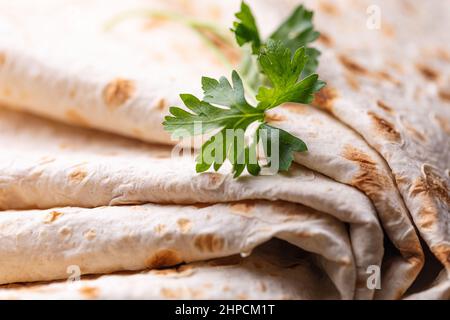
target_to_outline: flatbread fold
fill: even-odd
[[[47,283],[40,283],[32,285],[12,285],[0,287],[0,299],[138,299],[338,299],[339,295],[332,283],[325,274],[319,272],[312,260],[305,256],[297,249],[284,243],[273,241],[259,247],[247,259],[235,256],[203,262],[191,263],[172,268],[132,273],[105,275],[98,277],[83,277],[82,281]],[[291,255],[284,255],[287,251]]]
[[[449,1],[349,1],[301,1],[315,12],[314,22],[321,34],[316,46],[322,51],[318,73],[328,83],[310,105],[287,104],[268,113],[268,121],[307,142],[307,153],[298,153],[289,172],[270,176],[232,178],[226,166],[216,173],[196,174],[194,159],[173,157],[170,149],[175,143],[160,125],[170,106],[182,104],[177,94],[186,92],[201,96],[200,76],[220,77],[232,72],[196,32],[179,21],[151,17],[151,12],[161,11],[197,17],[227,32],[240,1],[179,0],[81,1],[42,0],[38,10],[26,0],[0,2],[0,141],[3,151],[0,155],[0,210],[0,258],[0,283],[64,279],[68,264],[81,265],[84,275],[162,267],[149,264],[148,257],[163,249],[184,253],[167,266],[186,262],[200,268],[192,283],[224,278],[225,274],[200,261],[238,254],[251,254],[229,272],[248,274],[248,282],[263,276],[244,267],[264,258],[249,252],[275,237],[311,253],[316,263],[337,291],[331,293],[283,267],[284,283],[298,276],[309,289],[304,294],[291,286],[289,298],[326,298],[395,299],[403,297],[425,264],[420,237],[442,264],[442,273],[426,291],[413,294],[410,298],[446,298],[450,285],[450,33]],[[163,281],[151,271],[146,274],[107,276],[92,280],[99,289],[98,298],[161,296]],[[249,2],[265,36],[301,2],[296,0]],[[57,293],[69,298],[84,298],[79,288],[59,283],[39,289],[0,290],[0,297],[54,297]],[[367,288],[367,267],[382,265],[381,291]],[[282,290],[275,280],[269,282],[274,294],[244,292],[250,298],[277,298]],[[236,297],[241,290],[236,282],[229,294],[208,289],[205,298]],[[221,49],[233,64],[239,60],[240,49],[224,43]],[[154,231],[157,224],[170,225],[171,247],[167,249],[163,234]],[[202,238],[207,242],[205,251],[185,247]],[[380,25],[374,24],[368,14],[379,8],[382,13]],[[194,297],[174,280],[178,298]],[[393,249],[383,250],[383,230]],[[142,280],[155,285],[155,290],[135,284]],[[110,288],[129,280],[121,293]],[[27,267],[22,267],[28,256],[36,260]],[[85,128],[73,128],[58,121]]]

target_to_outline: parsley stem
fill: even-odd
[[[115,26],[128,19],[137,17],[160,18],[178,22],[188,27],[194,31],[214,53],[225,66],[231,70],[233,67],[228,59],[202,31],[203,30],[207,30],[213,33],[221,39],[231,45],[234,45],[231,37],[226,34],[222,28],[215,24],[204,20],[195,19],[186,17],[174,12],[160,10],[138,9],[122,12],[105,23],[104,30],[107,32],[111,31]]]
[[[134,17],[161,18],[179,22],[192,29],[203,41],[208,47],[217,57],[224,66],[230,70],[235,69],[229,60],[203,32],[202,34],[202,29],[212,32],[223,40],[232,45],[232,39],[225,31],[225,30],[216,24],[207,21],[185,17],[175,12],[159,10],[139,9],[135,9],[120,13],[105,23],[104,29],[107,33],[122,22]],[[243,84],[251,100],[255,100],[256,94],[251,84],[247,83],[245,75],[243,75]]]

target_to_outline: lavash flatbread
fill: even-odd
[[[200,208],[190,206],[156,205],[102,207],[90,209],[72,208],[58,208],[45,211],[38,210],[3,212],[0,216],[0,230],[2,237],[0,248],[1,261],[0,270],[0,283],[24,282],[63,279],[67,278],[67,268],[73,265],[78,266],[82,274],[97,274],[126,270],[138,270],[171,266],[184,262],[200,261],[237,254],[248,255],[257,246],[275,237],[289,242],[307,251],[317,254],[318,263],[328,274],[344,299],[353,299],[356,282],[356,273],[351,247],[344,224],[332,217],[300,205],[260,201],[252,203],[217,204]],[[246,206],[252,206],[253,215]]]
[[[373,207],[368,199],[359,191],[301,167],[294,166],[288,175],[266,176],[236,180],[229,174],[221,173],[199,175],[195,173],[193,158],[169,158],[170,148],[148,145],[107,134],[74,128],[31,116],[10,111],[0,110],[0,141],[10,152],[2,156],[0,172],[2,191],[0,207],[7,208],[74,206],[79,205],[90,207],[106,205],[137,204],[147,202],[189,204],[261,199],[300,203],[324,212],[350,225],[349,231],[358,272],[359,293],[368,299],[374,293],[365,286],[367,266],[380,264],[383,253],[382,233]],[[258,215],[252,204],[241,208],[247,210],[247,215]],[[384,286],[386,293],[395,289],[396,283]]]
[[[449,93],[450,85],[450,46],[449,1],[429,1],[425,2],[407,1],[398,2],[386,1],[363,1],[357,6],[344,1],[329,5],[333,12],[321,14],[320,4],[309,1],[310,6],[319,10],[316,18],[328,41],[323,47],[323,54],[319,73],[328,81],[329,87],[316,98],[316,105],[327,110],[356,131],[385,158],[391,169],[399,190],[420,234],[450,275],[450,124]],[[361,8],[367,8],[371,5],[377,6],[383,15],[379,30],[354,27],[365,25],[367,16],[361,15]]]
[[[339,294],[327,276],[321,272],[310,258],[295,247],[282,243],[272,241],[259,247],[247,258],[242,258],[235,256],[203,262],[186,264],[178,267],[127,274],[107,275],[92,279],[83,277],[81,281],[26,285],[13,285],[0,287],[0,299],[303,299],[339,299]]]
[[[216,62],[209,64],[209,58],[199,59],[208,66],[199,66],[195,63],[180,63],[180,73],[176,75],[180,82],[175,85],[154,85],[151,79],[137,80],[139,90],[135,91],[135,82],[110,81],[118,77],[100,67],[92,67],[85,61],[75,65],[72,74],[66,67],[71,58],[60,55],[62,50],[66,53],[69,42],[62,45],[60,49],[52,48],[53,55],[48,55],[50,49],[41,46],[42,52],[34,52],[28,49],[24,50],[10,43],[5,44],[4,68],[0,68],[0,81],[8,90],[0,98],[10,105],[24,107],[28,110],[74,123],[92,126],[114,131],[152,141],[168,142],[159,125],[162,117],[166,111],[155,107],[174,103],[175,99],[174,94],[181,92],[197,92],[199,87],[193,87],[200,75],[226,74]],[[344,100],[342,96],[350,85],[355,86],[355,81],[349,81],[349,70],[356,66],[335,52],[358,48],[352,41],[348,46],[336,46],[335,43],[347,43],[340,38],[346,35],[350,39],[369,38],[358,36],[348,36],[349,26],[356,21],[361,21],[361,12],[365,15],[365,5],[346,5],[346,1],[341,1],[342,5],[355,11],[345,14],[346,20],[327,25],[326,20],[329,16],[336,16],[336,7],[327,3],[328,7],[321,2],[316,4],[319,29],[325,29],[332,40],[333,46],[327,50],[325,44],[330,45],[323,36],[323,59],[320,72],[330,84],[329,88],[338,88],[323,92],[316,101],[316,105],[339,111],[333,113],[363,135],[368,142],[383,155],[393,169],[396,181],[411,213],[417,212],[418,208],[434,208],[431,217],[437,216],[439,221],[431,223],[432,228],[419,228],[435,253],[445,265],[448,243],[448,209],[445,205],[446,177],[448,177],[448,149],[441,152],[432,166],[423,165],[417,153],[428,154],[415,145],[407,150],[415,150],[409,154],[398,152],[392,145],[392,137],[397,130],[392,131],[388,125],[387,132],[377,134],[384,138],[374,143],[378,128],[386,129],[386,118],[372,112],[368,119],[363,115],[369,108],[382,108],[381,113],[393,108],[389,105],[378,103],[376,107],[367,105],[368,97],[374,96],[374,85],[381,85],[377,80],[372,84],[373,77],[371,72],[370,81],[359,85],[363,94],[359,95],[352,91]],[[334,149],[327,150],[320,148],[305,156],[297,156],[297,161],[342,182],[350,184],[360,189],[370,197],[390,238],[401,252],[407,263],[400,263],[390,270],[397,270],[396,274],[384,278],[388,284],[395,283],[396,290],[384,297],[400,297],[415,278],[423,262],[423,258],[418,240],[409,221],[407,212],[397,191],[389,168],[380,157],[357,136],[353,137],[345,127],[317,112],[319,116],[305,117],[311,120],[324,119],[324,128],[335,125],[337,127],[332,136],[322,136],[322,131],[316,130],[317,123],[302,120],[309,132],[301,131],[299,136],[307,141],[310,148],[319,142],[328,141]],[[425,94],[424,101],[431,101],[438,111],[431,115],[434,126],[423,128],[414,134],[414,130],[405,129],[400,133],[409,137],[419,136],[429,129],[434,135],[425,149],[433,150],[449,143],[444,133],[448,117],[435,94]],[[114,37],[107,37],[103,49],[122,47],[116,37],[132,34],[138,28],[133,24],[119,26]],[[133,76],[143,74],[142,64],[120,63],[123,68],[124,74]],[[119,98],[127,97],[121,107],[106,108],[108,101],[114,104],[115,98],[104,94],[109,92],[118,93]],[[335,140],[336,137],[351,141],[350,146],[363,145],[362,150],[353,150],[346,154],[347,145]],[[110,54],[105,61],[105,66],[120,57],[126,57],[128,53],[119,50],[120,54]],[[418,184],[417,192],[409,192],[409,182],[417,178],[426,184]],[[379,94],[388,97],[398,95],[389,88],[383,87],[384,92]],[[416,160],[422,170],[410,170],[410,159]],[[380,49],[369,46],[370,41],[363,41],[360,45],[377,51],[373,54],[378,56]],[[49,76],[37,86],[34,76],[39,74]],[[364,62],[370,57],[370,52],[366,49],[359,58]],[[82,89],[83,95],[71,95],[73,87]],[[295,129],[300,122],[287,122],[285,126]],[[88,80],[78,77],[81,69],[90,71],[85,73]],[[133,41],[141,43],[143,36],[140,32]],[[108,9],[99,5],[98,10],[103,12],[106,18]],[[399,10],[395,6],[388,11],[395,15]],[[399,181],[399,173],[405,182],[403,190]],[[157,88],[158,96],[146,96]],[[426,113],[413,120],[414,124],[425,117]],[[377,125],[375,132],[367,129],[374,127],[373,122],[375,118]],[[392,162],[399,161],[397,172],[393,167]],[[19,14],[14,23],[23,24]],[[346,70],[336,68],[340,63],[344,63]],[[378,76],[386,80],[386,73],[379,72]],[[405,123],[411,120],[400,117],[398,121]],[[256,5],[257,17],[268,9],[259,11]],[[98,31],[101,21],[97,21],[94,29]],[[380,43],[384,45],[385,41],[373,41],[371,45]],[[131,89],[134,93],[131,97],[125,92]],[[420,218],[417,213],[412,215],[418,222]],[[54,83],[53,89],[49,90],[48,83]],[[148,107],[148,101],[153,101],[153,107]],[[388,153],[382,151],[387,147],[391,148]],[[33,41],[34,35],[28,35],[29,40]],[[236,9],[227,10],[227,16]],[[341,25],[345,32],[334,26]],[[195,47],[196,40],[189,36]],[[418,78],[412,83],[422,83]],[[402,98],[404,92],[411,92],[411,88],[400,94]],[[434,3],[432,9],[438,11],[437,7]],[[158,81],[165,81],[163,77],[158,77]],[[336,92],[340,96],[331,99]],[[269,19],[267,26],[274,24]],[[374,171],[381,174],[373,177]],[[427,219],[423,224],[431,225]],[[377,36],[368,39],[379,40]],[[146,59],[137,58],[140,63]],[[392,160],[394,152],[397,160]],[[91,50],[96,53],[95,45]],[[336,160],[336,154],[342,155]],[[417,101],[410,101],[410,106]],[[387,182],[388,189],[382,182]],[[340,73],[334,75],[335,69]],[[16,11],[12,8],[10,14]],[[168,90],[162,92],[162,87]],[[314,140],[314,134],[319,137]],[[195,71],[190,70],[191,65]],[[437,210],[435,204],[437,198]]]
[[[90,12],[98,12],[94,20],[86,17],[89,22],[81,25],[66,23],[70,28],[70,39],[59,47],[47,48],[41,45],[38,53],[23,47],[17,39],[35,41],[42,38],[58,37],[58,32],[53,33],[44,27],[38,30],[32,27],[46,15],[34,15],[36,20],[21,21],[23,4],[12,5],[8,13],[16,18],[8,26],[21,25],[21,30],[8,38],[4,45],[5,61],[0,77],[8,88],[9,94],[0,96],[0,100],[11,106],[19,107],[63,121],[104,129],[155,142],[175,143],[162,131],[161,122],[167,111],[167,105],[179,103],[177,96],[179,92],[199,92],[199,87],[194,85],[203,73],[212,76],[230,72],[215,61],[214,57],[207,54],[201,60],[196,56],[192,61],[202,61],[190,63],[190,58],[173,56],[176,47],[189,40],[193,51],[201,45],[193,32],[186,30],[180,34],[173,31],[180,27],[175,23],[169,23],[161,28],[141,30],[146,20],[120,24],[105,34],[104,25],[108,18],[139,3],[115,4],[106,9],[100,1],[89,5]],[[387,278],[401,278],[401,287],[393,296],[400,297],[417,275],[423,263],[423,257],[419,241],[387,167],[382,160],[355,134],[326,115],[316,113],[311,117],[301,118],[308,130],[300,132],[314,150],[305,157],[298,157],[297,161],[329,175],[336,180],[356,186],[370,197],[379,213],[390,238],[403,256],[395,269],[401,276],[394,274]],[[313,148],[329,137],[317,135],[317,121],[322,121],[325,128],[333,126],[332,135],[342,137],[340,141],[331,140],[335,145],[335,149]],[[255,3],[255,11],[265,19],[264,32],[276,23],[277,17],[266,19],[269,3]],[[59,19],[74,19],[73,13],[50,0],[44,8],[58,14]],[[89,47],[89,55],[82,59],[78,49],[77,64],[70,64],[73,58],[65,54],[70,46]],[[233,3],[218,4],[217,11],[222,13],[223,23],[228,25]],[[155,51],[151,43],[161,43],[161,31],[166,37],[169,33],[178,34],[177,38],[172,37]],[[171,63],[156,63],[150,52],[154,55],[163,52]],[[131,52],[132,46],[125,48],[122,42],[126,34],[128,40],[141,49]],[[367,153],[370,157],[372,174],[367,175]],[[35,81],[30,71],[40,75],[44,81]],[[172,7],[179,10],[186,10],[183,5],[177,4]],[[162,5],[148,2],[146,7]],[[97,56],[106,56],[99,64]],[[158,78],[141,76],[159,74]],[[154,69],[169,66],[167,71]],[[143,48],[141,43],[148,43],[149,47]],[[347,155],[336,159],[337,154]],[[176,77],[170,74],[176,70]],[[297,125],[291,119],[291,126]],[[195,5],[190,9],[195,13]],[[66,67],[69,63],[74,69]],[[119,69],[111,68],[112,64]]]

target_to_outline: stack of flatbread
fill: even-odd
[[[39,0],[0,0],[0,299],[389,299],[412,298],[450,299],[450,0],[349,1],[313,0],[301,2],[315,12],[314,22],[321,35],[316,45],[322,53],[318,72],[328,85],[317,94],[312,105],[289,104],[272,110],[269,118],[277,126],[306,141],[309,151],[295,155],[295,162],[287,173],[254,177],[246,174],[235,180],[226,166],[218,172],[196,173],[193,157],[174,157],[172,150],[175,143],[161,124],[170,106],[181,105],[178,93],[201,94],[200,76],[218,77],[232,72],[198,34],[181,22],[148,12],[168,12],[212,23],[227,32],[240,1],[182,0]],[[300,3],[296,1],[249,1],[263,35],[268,34]],[[216,49],[239,62],[241,49],[224,46],[218,40]]]

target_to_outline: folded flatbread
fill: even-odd
[[[41,283],[30,285],[12,285],[0,287],[0,299],[338,299],[339,295],[329,278],[319,270],[310,257],[290,244],[272,241],[257,248],[249,257],[245,258],[234,256],[197,263],[184,264],[177,267],[134,273],[116,274],[97,277],[85,277],[80,281],[69,282],[65,281],[51,284]]]
[[[194,172],[194,160],[190,158],[170,158],[170,148],[148,145],[107,134],[79,129],[11,111],[1,110],[0,115],[0,140],[11,152],[2,156],[1,179],[2,190],[1,205],[4,209],[13,207],[22,209],[35,207],[48,208],[60,206],[77,206],[93,207],[107,205],[137,204],[146,202],[187,204],[224,202],[246,200],[276,200],[288,203],[299,203],[328,214],[350,225],[349,230],[359,276],[359,290],[370,295],[365,282],[367,267],[371,265],[379,265],[383,252],[383,237],[375,211],[369,199],[352,187],[334,181],[320,174],[294,164],[288,175],[262,176],[254,178],[246,177],[236,180],[226,173],[208,173],[199,175]],[[386,282],[383,293],[390,294],[405,283],[392,281],[391,273],[406,271],[398,268],[400,256],[394,255],[386,271]],[[259,215],[258,211],[251,205],[236,205],[249,215]]]
[[[376,264],[382,254],[380,231],[375,218],[377,214],[388,237],[399,253],[385,259],[382,287],[376,294],[381,298],[400,298],[415,279],[424,262],[421,246],[409,214],[413,217],[417,228],[441,263],[449,270],[449,166],[450,160],[448,124],[450,116],[443,84],[449,73],[444,61],[447,48],[438,47],[446,22],[436,25],[420,12],[412,13],[415,26],[438,35],[424,39],[430,55],[440,53],[435,67],[425,66],[418,58],[422,48],[408,43],[411,53],[401,55],[410,36],[402,31],[413,24],[401,18],[401,28],[391,25],[401,11],[400,4],[377,3],[386,13],[382,30],[366,30],[366,9],[371,3],[305,1],[316,10],[316,23],[322,32],[320,48],[323,53],[319,73],[329,84],[315,99],[314,105],[331,113],[335,118],[309,106],[289,105],[273,112],[272,122],[307,141],[309,153],[297,155],[295,161],[305,167],[295,167],[286,175],[245,178],[235,181],[226,172],[198,175],[194,173],[192,159],[169,159],[168,149],[147,146],[103,134],[73,129],[7,111],[1,112],[0,141],[10,152],[1,155],[0,182],[0,207],[4,209],[49,208],[59,206],[95,207],[104,205],[137,204],[149,202],[182,204],[227,202],[248,199],[278,200],[303,204],[350,224],[350,239],[358,274],[357,297],[370,297],[373,292],[366,288],[363,275],[368,265]],[[146,17],[130,19],[111,24],[117,16],[134,9],[164,10],[197,16],[228,27],[239,1],[216,2],[206,1],[97,1],[81,2],[68,6],[64,2],[47,0],[30,18],[28,1],[1,2],[0,25],[0,103],[69,123],[110,131],[152,142],[174,144],[160,125],[169,105],[179,104],[179,92],[199,93],[201,75],[218,76],[231,73],[193,31],[177,22]],[[264,34],[270,31],[292,8],[296,1],[286,1],[283,7],[276,1],[251,1]],[[422,5],[429,12],[443,12],[436,0]],[[430,69],[444,72],[429,83]],[[385,70],[390,65],[396,75]],[[351,27],[362,22],[362,28]],[[426,82],[430,89],[421,89]],[[49,22],[48,15],[56,17]]]
[[[101,207],[92,209],[60,208],[44,211],[5,212],[0,215],[2,236],[2,263],[0,267],[0,283],[6,283],[60,279],[67,276],[66,270],[69,265],[78,265],[84,274],[105,273],[122,270],[137,270],[170,266],[183,262],[196,261],[241,253],[249,254],[254,247],[274,237],[281,238],[307,250],[322,255],[323,264],[339,287],[343,287],[342,292],[347,298],[352,297],[355,283],[355,273],[352,253],[346,230],[342,223],[331,217],[302,206],[285,203],[257,202],[251,204],[245,203],[218,204],[201,208],[186,206],[162,205],[149,205],[129,207]],[[25,260],[28,267],[23,266]]]

